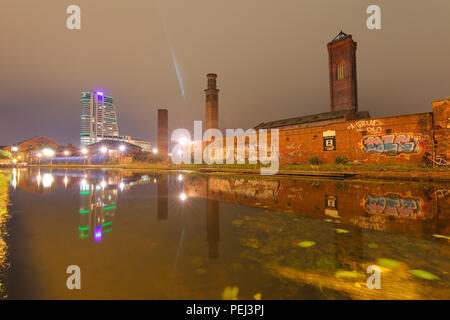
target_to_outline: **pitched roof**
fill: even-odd
[[[254,127],[254,129],[264,129],[282,127],[311,123],[318,122],[341,119],[345,117],[349,110],[340,110],[338,111],[321,113],[317,114],[298,117],[285,119],[274,121],[261,123]],[[360,111],[356,113],[356,119],[363,119],[370,118],[369,111]]]
[[[350,36],[352,35],[344,33],[342,30],[329,42],[329,44],[332,43],[342,40],[348,37],[352,37]]]

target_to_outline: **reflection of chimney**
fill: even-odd
[[[163,175],[159,177],[158,176],[157,185],[157,210],[158,220],[167,220],[168,218],[168,177],[167,175]]]
[[[217,75],[212,73],[207,75],[208,80],[207,85],[207,89],[205,90],[206,100],[206,130],[212,128],[219,129],[218,118],[218,94],[219,90],[217,89],[216,82]]]
[[[220,223],[219,206],[219,202],[215,200],[206,199],[206,214],[207,222],[206,220],[207,231],[208,253],[208,258],[217,258],[219,254],[218,251],[218,245],[220,238]]]
[[[164,160],[167,160],[168,152],[168,110],[166,109],[158,109],[158,152]]]

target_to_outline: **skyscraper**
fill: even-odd
[[[105,140],[119,140],[119,134],[117,116],[113,98],[105,95],[103,91],[96,91],[92,92],[81,92],[81,133],[80,142],[81,146],[87,145]]]

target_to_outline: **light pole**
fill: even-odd
[[[125,151],[126,147],[123,145],[122,144],[119,148],[119,149],[121,153],[120,160],[120,164],[122,164],[123,160],[123,152]]]
[[[66,167],[68,164],[68,159],[69,151],[65,150],[67,151],[64,151],[64,153],[66,160]]]
[[[89,151],[85,148],[84,147],[81,151],[83,155],[84,163],[85,166],[86,164],[86,156],[88,152]]]
[[[104,147],[101,147],[100,151],[102,152],[100,153],[104,153],[103,154],[104,159],[103,164],[107,163],[106,162],[106,154],[108,151],[107,147],[103,146]]]
[[[38,159],[38,163],[40,167],[40,162],[42,155],[43,154],[39,153],[37,155]]]

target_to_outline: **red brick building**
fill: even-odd
[[[425,153],[431,154],[435,160],[444,159],[450,161],[449,143],[450,123],[450,98],[432,102],[432,112],[380,118],[370,118],[368,111],[358,111],[356,72],[356,45],[351,36],[341,32],[327,45],[329,56],[330,100],[330,112],[262,123],[258,125],[253,129],[279,129],[279,155],[281,164],[306,163],[314,156],[324,163],[334,163],[337,157],[344,156],[349,160],[361,163],[422,163]]]
[[[35,137],[4,147],[1,151],[8,151],[12,153],[14,157],[18,159],[22,162],[31,162],[35,157],[36,159],[38,153],[45,149],[50,149],[56,152],[56,151],[60,146],[60,144],[51,139],[43,136]]]

